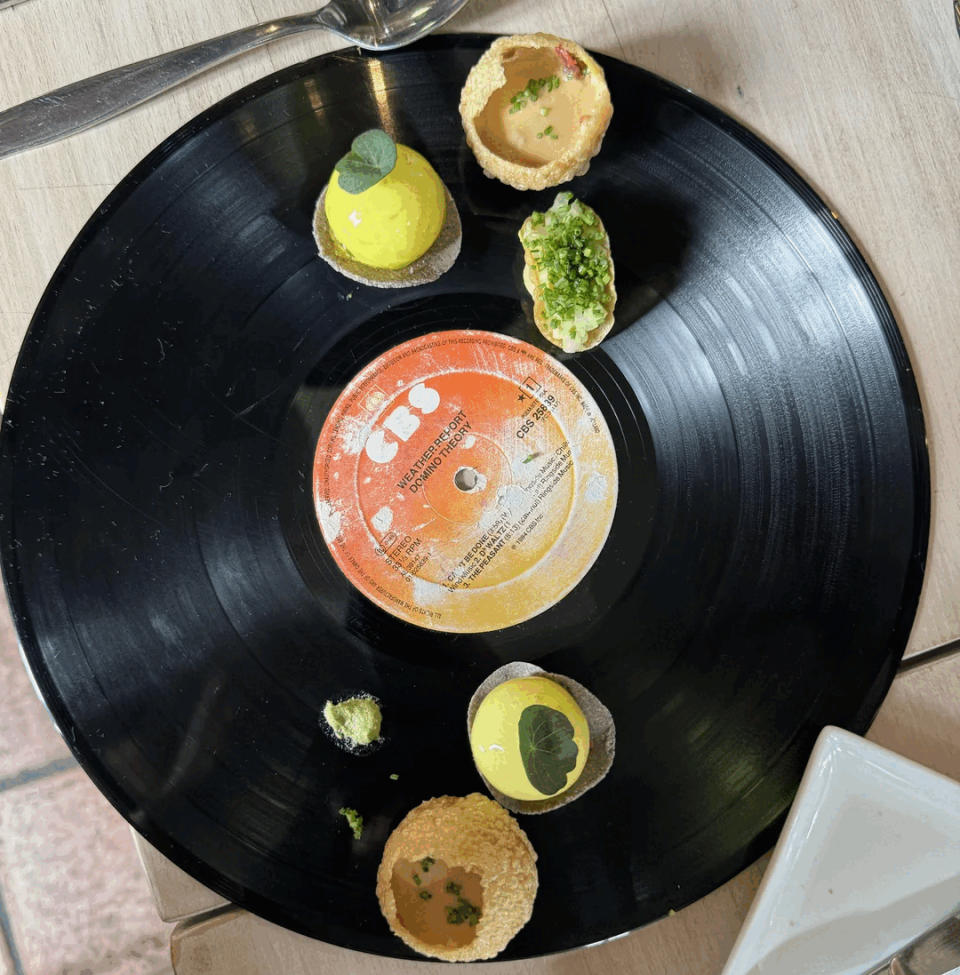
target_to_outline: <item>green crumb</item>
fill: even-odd
[[[372,697],[354,697],[335,704],[331,701],[327,701],[323,712],[324,718],[336,736],[357,745],[367,745],[378,739],[380,735],[382,716],[379,706]]]
[[[399,775],[395,773],[391,773],[389,777],[391,781],[396,781],[399,779]]]
[[[432,892],[425,890],[419,891],[419,897],[423,900],[428,900],[432,899]]]
[[[672,917],[676,915],[677,912],[673,909],[669,909],[668,912],[668,917]]]
[[[341,807],[338,811],[340,815],[344,816],[353,833],[354,839],[358,840],[362,837],[363,829],[363,817],[354,809],[347,807]]]

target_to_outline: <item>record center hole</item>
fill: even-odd
[[[461,467],[454,476],[454,483],[457,488],[464,492],[471,492],[477,489],[480,482],[480,476],[477,471],[469,467]]]

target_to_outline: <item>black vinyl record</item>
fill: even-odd
[[[615,330],[597,349],[571,357],[545,344],[531,322],[517,230],[530,209],[548,206],[556,192],[520,193],[484,176],[464,142],[457,106],[460,87],[490,37],[444,36],[380,57],[340,51],[278,72],[218,104],[163,143],[120,184],[80,233],[43,296],[17,364],[2,425],[2,570],[25,655],[54,719],[87,772],[121,813],[155,846],[206,885],[270,920],[338,945],[402,958],[412,954],[389,931],[375,901],[375,873],[385,839],[407,810],[430,796],[484,791],[471,761],[464,716],[471,691],[502,662],[524,659],[582,682],[614,713],[617,755],[609,776],[571,805],[520,821],[539,856],[540,886],[532,919],[500,957],[521,958],[596,942],[649,922],[711,891],[772,845],[817,734],[828,722],[864,732],[883,698],[904,648],[919,597],[929,521],[928,470],[920,403],[896,323],[864,261],[824,204],[772,150],[717,109],[639,68],[602,57],[615,110],[601,153],[569,188],[599,211],[611,236],[619,296]],[[377,607],[346,581],[321,536],[310,481],[318,435],[335,400],[360,369],[402,341],[464,327],[519,337],[560,359],[599,404],[615,444],[620,492],[610,534],[591,570],[564,599],[522,623],[486,633],[446,634],[411,624]],[[452,270],[427,287],[381,291],[347,281],[317,257],[310,227],[314,201],[353,135],[378,125],[425,154],[452,192],[463,220],[463,252]],[[385,743],[363,757],[342,751],[320,727],[325,700],[359,690],[383,703]],[[346,804],[363,812],[367,828],[356,843],[337,811]]]

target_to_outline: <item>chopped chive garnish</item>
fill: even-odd
[[[464,898],[458,896],[458,901],[457,905],[446,909],[446,918],[448,923],[453,924],[461,924],[467,921],[471,927],[476,925],[479,921],[482,915],[479,909]]]
[[[421,884],[421,879],[418,874],[413,874],[413,880],[415,884],[415,885],[420,886]]]
[[[525,108],[530,101],[535,102],[539,99],[540,94],[545,88],[548,93],[560,85],[560,80],[555,74],[547,78],[535,79],[529,79],[525,88],[510,97],[510,107],[509,112],[513,114]],[[542,109],[541,114],[545,114]]]
[[[539,296],[544,304],[544,312],[550,329],[559,335],[569,336],[574,346],[583,346],[592,331],[606,319],[609,298],[608,287],[612,278],[612,264],[604,243],[605,236],[596,216],[590,208],[574,199],[571,193],[560,193],[547,213],[534,213],[522,233],[522,241],[536,264],[540,281]]]
[[[430,900],[432,897],[431,891],[423,890],[419,892],[419,897],[423,900]]]
[[[457,884],[452,881],[448,881],[445,887],[445,891],[455,896],[459,896],[462,890],[461,886]]]
[[[420,861],[420,866],[423,872],[428,872],[430,867],[436,862],[434,858],[427,856]]]

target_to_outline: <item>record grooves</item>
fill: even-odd
[[[408,958],[378,913],[373,880],[385,837],[408,809],[428,796],[481,791],[462,727],[471,690],[499,664],[520,658],[583,682],[614,712],[617,758],[608,777],[574,804],[522,823],[538,853],[541,885],[533,917],[501,958],[523,958],[606,939],[677,909],[725,881],[771,844],[818,731],[829,722],[863,732],[883,698],[907,639],[920,591],[929,519],[929,483],[920,403],[894,320],[864,262],[822,202],[767,146],[709,105],[637,68],[603,58],[616,111],[601,155],[571,187],[604,216],[617,264],[618,324],[598,349],[571,357],[546,344],[528,318],[516,231],[530,209],[549,206],[553,193],[519,194],[483,177],[463,143],[456,102],[464,77],[489,38],[446,35],[380,58],[387,95],[372,91],[367,55],[337,54],[292,67],[227,99],[171,137],[124,180],[72,245],[38,309],[13,378],[2,431],[2,568],[26,659],[65,738],[108,799],[156,846],[207,885],[271,920],[338,945]],[[488,632],[446,633],[413,625],[376,606],[347,581],[319,530],[312,489],[313,456],[326,418],[353,377],[400,343],[459,328],[518,338],[560,361],[595,401],[612,436],[620,489],[609,535],[591,568],[569,594],[520,624]],[[386,294],[345,281],[314,255],[311,208],[348,135],[378,122],[385,96],[399,139],[426,152],[458,202],[464,247],[456,266],[431,286]],[[383,701],[386,742],[362,761],[333,747],[317,721],[328,696],[365,689]],[[368,829],[356,844],[337,821],[341,804],[363,810]]]

